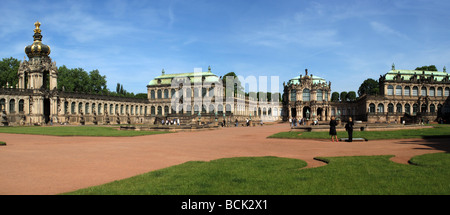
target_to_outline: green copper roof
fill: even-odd
[[[197,83],[201,83],[204,76],[205,79],[204,82],[210,82],[208,83],[219,82],[220,78],[218,77],[209,70],[207,71],[209,72],[199,72],[185,73],[165,74],[164,70],[163,69],[162,75],[158,76],[149,82],[148,86],[161,85],[171,85],[173,77],[174,78],[189,78],[191,83],[192,84]]]
[[[424,75],[426,79],[427,78],[434,76],[434,78],[436,81],[440,81],[447,76],[449,76],[449,74],[445,72],[433,71],[429,71],[411,70],[397,70],[393,69],[395,70],[390,70],[389,72],[385,74],[385,80],[386,80],[390,81],[395,79],[393,78],[400,74],[401,78],[402,76],[404,80],[408,80],[415,75]]]

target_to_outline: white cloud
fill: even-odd
[[[407,39],[408,37],[398,31],[397,31],[382,23],[374,21],[373,20],[370,24],[371,28],[378,33],[387,36],[395,36],[400,38]]]

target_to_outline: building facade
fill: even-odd
[[[147,85],[147,99],[140,99],[69,92],[57,90],[58,69],[50,57],[51,47],[42,43],[40,23],[36,21],[32,44],[25,47],[25,53],[29,57],[21,62],[18,71],[18,85],[0,88],[0,107],[2,125],[29,125],[58,123],[82,125],[87,124],[156,124],[163,119],[181,118],[183,124],[210,123],[224,120],[231,124],[237,121],[242,122],[248,119],[255,121],[271,121],[286,120],[290,118],[322,121],[328,121],[333,116],[346,121],[349,117],[371,123],[392,123],[405,121],[412,123],[448,120],[450,113],[450,77],[445,68],[442,72],[436,71],[398,70],[393,65],[391,70],[379,78],[380,95],[364,95],[351,102],[339,102],[331,101],[331,83],[320,77],[305,73],[291,79],[284,86],[283,98],[281,103],[276,99],[268,101],[251,93],[247,94],[234,88],[237,79],[225,80],[212,73],[210,66],[207,71],[195,71],[191,73],[166,74],[164,70]]]
[[[255,120],[279,120],[281,106],[277,103],[261,102],[239,93],[231,96],[225,96],[225,89],[222,85],[222,79],[211,72],[211,68],[206,72],[200,72],[176,74],[165,74],[164,69],[161,75],[152,80],[147,86],[148,94],[148,99],[139,99],[69,92],[57,90],[57,78],[58,74],[56,63],[50,57],[50,47],[42,43],[40,23],[36,21],[33,37],[35,41],[24,49],[29,60],[24,59],[19,66],[18,75],[19,83],[15,86],[9,86],[0,89],[0,109],[3,125],[37,125],[58,123],[82,125],[89,124],[157,124],[162,119],[181,118],[183,123],[187,124],[200,122],[207,123],[218,120],[222,121],[220,117],[230,122],[237,120],[242,121],[248,118]]]
[[[328,121],[332,116],[345,121],[351,116],[354,120],[364,121],[370,123],[402,123],[437,122],[448,121],[450,113],[450,104],[449,100],[450,88],[449,74],[446,71],[445,66],[442,72],[437,71],[397,70],[394,64],[391,70],[385,74],[380,76],[379,81],[380,95],[364,95],[358,98],[354,101],[341,102],[335,101],[330,101],[330,82],[327,84],[325,80],[308,74],[306,69],[306,76],[301,75],[295,78],[291,79],[285,87],[284,108],[286,114],[283,118],[300,118],[308,120]]]
[[[288,114],[289,118],[309,120],[328,121],[332,115],[332,103],[330,102],[331,88],[331,82],[327,83],[325,79],[309,74],[307,68],[305,71],[305,76],[301,75],[293,78],[286,84],[284,84],[284,94],[285,104],[284,112]]]

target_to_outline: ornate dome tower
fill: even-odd
[[[29,45],[25,47],[25,52],[29,58],[37,57],[48,56],[50,53],[50,48],[49,46],[42,43],[42,37],[41,33],[40,24],[41,23],[37,22],[35,24],[34,34],[33,36],[34,40],[33,44]]]
[[[57,70],[56,63],[52,61],[49,56],[50,52],[50,47],[42,43],[42,38],[40,26],[40,22],[36,22],[33,36],[34,40],[33,44],[29,45],[25,47],[25,52],[29,59],[28,61],[24,58],[20,65],[18,72],[19,80],[19,88],[26,89],[45,89],[52,90],[57,87]]]

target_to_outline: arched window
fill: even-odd
[[[80,115],[83,111],[82,110],[82,104],[81,101],[78,105],[78,112]]]
[[[394,87],[391,85],[390,84],[387,88],[387,94],[391,96],[394,95]]]
[[[437,96],[439,97],[443,96],[443,91],[442,87],[438,87],[437,92]]]
[[[306,88],[306,89],[303,90],[303,101],[310,101],[310,90]]]
[[[427,111],[427,105],[426,104],[422,104],[421,107],[421,111],[422,113],[426,113]]]
[[[450,94],[450,89],[447,87],[446,86],[444,96],[448,97]]]
[[[402,111],[402,106],[399,102],[396,106],[396,111],[397,113],[401,113]]]
[[[188,88],[186,90],[186,97],[190,99],[192,96],[191,90],[192,89]]]
[[[15,100],[13,99],[11,99],[9,103],[9,113],[15,113]]]
[[[393,113],[394,111],[394,105],[391,103],[389,103],[388,106],[388,111],[389,113]]]
[[[76,106],[75,102],[72,102],[71,105],[71,114],[75,114],[75,104]]]
[[[411,113],[410,104],[405,104],[405,113],[410,114]]]
[[[318,89],[320,90],[317,90],[317,94],[316,92],[317,97],[317,101],[323,101],[323,94],[322,90]]]
[[[155,99],[155,91],[153,90],[152,89],[150,95],[151,93],[151,99]]]
[[[176,92],[175,89],[171,89],[171,98],[173,98]]]
[[[418,96],[418,87],[416,86],[414,86],[412,92],[412,96]]]
[[[99,102],[98,107],[97,114],[101,114],[102,112],[102,104],[100,103]]]
[[[67,114],[68,112],[68,108],[69,104],[66,100],[64,103],[64,114]],[[24,110],[20,111],[20,102],[24,100],[20,100],[19,103],[19,112],[22,112]]]
[[[406,86],[404,90],[404,95],[407,96],[411,96],[410,91],[410,87],[408,86]]]
[[[421,96],[427,96],[427,88],[426,87],[422,87],[421,90]]]
[[[378,106],[378,113],[384,113],[384,105],[381,103],[379,103]]]
[[[159,88],[159,90],[157,90],[157,98],[160,99],[162,98],[162,92]]]
[[[169,113],[169,106],[164,106],[164,115],[166,115],[166,117]]]
[[[297,93],[295,89],[292,89],[291,92],[290,97],[290,101],[296,101],[296,95]]]
[[[165,89],[164,92],[164,99],[170,98],[169,97],[169,93],[168,89]]]
[[[223,115],[223,105],[221,104],[219,104],[217,109],[219,109],[217,111],[219,115]]]
[[[162,106],[158,106],[157,109],[157,115],[162,115]]]
[[[436,94],[435,93],[435,88],[433,87],[431,87],[429,92],[430,96],[429,94],[430,98],[432,96],[433,98]]]
[[[194,88],[194,98],[199,98],[200,97],[200,93],[198,88]]]
[[[230,104],[226,104],[225,109],[226,107],[226,114],[232,113],[231,112],[231,105]]]
[[[395,95],[397,96],[401,96],[402,94],[402,87],[399,85],[396,86]]]
[[[5,99],[0,99],[0,111],[3,111],[3,109],[6,109],[5,104]]]
[[[123,103],[120,107],[120,113],[121,115],[124,114],[124,107]]]
[[[24,112],[24,100],[22,99],[20,100],[19,101],[19,112],[22,113]]]
[[[153,105],[151,108],[151,114],[154,115],[155,115],[155,107]]]
[[[436,109],[435,111],[435,106],[436,105],[432,104],[430,106],[430,113],[435,113]]]
[[[89,112],[89,103],[85,103],[85,114],[88,114]]]
[[[369,112],[371,113],[375,113],[375,104],[371,103],[369,106]]]

